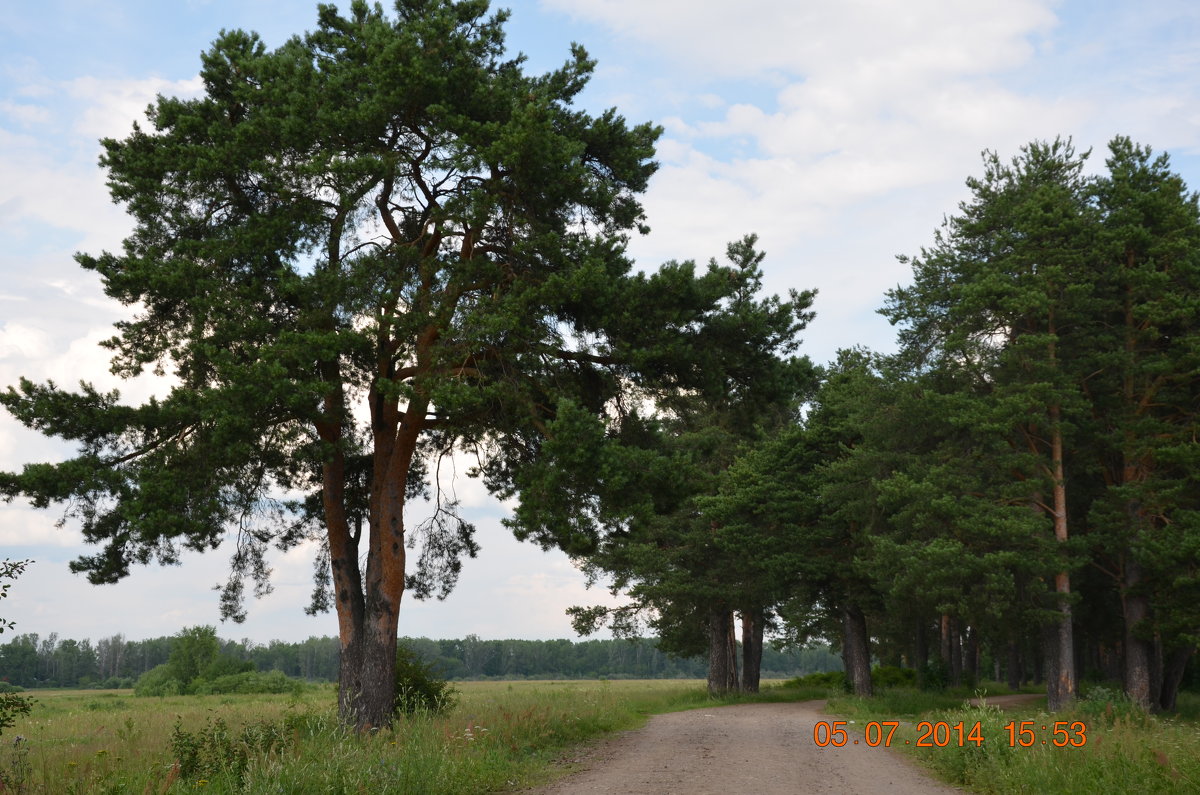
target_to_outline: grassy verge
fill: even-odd
[[[136,698],[128,691],[41,691],[33,714],[0,737],[0,790],[33,793],[173,793],[205,791],[219,793],[475,793],[518,788],[545,782],[567,751],[604,734],[641,725],[649,714],[710,705],[703,682],[662,680],[584,682],[459,682],[460,702],[445,716],[424,715],[398,722],[395,728],[369,737],[348,736],[336,725],[333,687],[312,687],[297,695],[239,695]],[[731,698],[730,702],[823,697],[823,693],[770,687],[761,696]]]
[[[851,730],[872,721],[897,720],[901,723],[890,745],[903,750],[944,780],[983,793],[1095,793],[1099,792],[1200,793],[1200,726],[1191,718],[1150,716],[1133,708],[1118,693],[1098,688],[1068,713],[1046,714],[1043,701],[1025,707],[1002,711],[995,705],[967,706],[968,693],[934,694],[900,689],[883,691],[874,700],[840,697],[829,700],[827,711],[854,721]],[[939,738],[917,727],[923,721],[964,726],[962,747],[957,731],[941,732],[945,747],[935,746]],[[1195,715],[1200,704],[1199,697],[1184,695],[1179,715]],[[980,743],[965,739],[978,721]],[[916,747],[922,733],[934,747]],[[1055,722],[1061,722],[1062,735],[1054,736]],[[1021,735],[1022,721],[1032,734]]]

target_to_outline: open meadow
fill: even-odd
[[[222,695],[137,698],[129,691],[35,691],[35,710],[1,737],[0,763],[6,792],[59,793],[275,792],[468,793],[517,788],[546,780],[551,764],[572,746],[603,733],[638,726],[648,714],[708,703],[702,680],[628,680],[624,681],[532,681],[455,683],[460,700],[446,715],[400,719],[395,729],[360,739],[344,734],[336,724],[336,694],[333,685],[311,686],[294,695]]]
[[[400,719],[394,729],[359,738],[341,731],[336,722],[333,685],[310,686],[295,694],[134,697],[130,691],[34,691],[35,709],[0,737],[0,792],[49,793],[418,793],[445,794],[519,790],[540,785],[570,768],[580,746],[606,733],[640,726],[648,714],[713,705],[700,680],[618,680],[614,681],[520,681],[456,682],[458,703],[444,715]],[[1097,689],[1070,714],[1046,716],[1042,699],[1009,711],[964,706],[968,692],[926,693],[904,688],[884,689],[871,701],[820,690],[772,686],[759,696],[740,700],[804,700],[829,696],[830,721],[844,719],[853,738],[870,722],[894,720],[900,725],[890,745],[908,753],[942,779],[976,792],[1129,792],[1200,792],[1200,696],[1184,694],[1177,717],[1145,716],[1113,693]],[[981,724],[984,743],[916,748],[919,722]],[[1082,722],[1087,732],[1079,747],[1056,747],[1039,727],[1050,721]],[[1030,746],[1009,743],[1004,724],[1029,720],[1037,731]]]

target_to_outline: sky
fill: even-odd
[[[1189,0],[905,0],[745,0],[739,4],[682,0],[514,0],[507,29],[509,50],[526,54],[528,72],[544,72],[564,62],[571,42],[581,43],[599,63],[580,104],[594,113],[614,106],[631,122],[654,121],[665,129],[644,204],[652,231],[629,245],[638,267],[650,270],[667,260],[721,258],[726,243],[753,231],[760,236],[767,292],[817,288],[816,319],[805,332],[803,351],[820,363],[847,346],[890,350],[895,332],[877,312],[886,291],[910,276],[896,256],[917,253],[967,193],[965,178],[978,173],[984,149],[1011,158],[1025,142],[1070,136],[1099,172],[1108,140],[1119,133],[1171,155],[1173,166],[1193,188],[1200,187],[1200,6]],[[148,380],[121,382],[109,373],[107,356],[98,346],[127,311],[104,296],[100,280],[74,263],[73,253],[117,250],[132,224],[109,198],[97,160],[101,137],[123,137],[157,94],[196,95],[200,55],[223,28],[255,30],[271,48],[316,25],[315,4],[283,0],[44,0],[10,5],[0,17],[0,389],[25,377],[70,387],[85,379],[137,403],[162,387]],[[69,560],[92,551],[72,523],[57,526],[62,510],[36,511],[20,501],[0,505],[0,556],[35,561],[0,603],[0,616],[17,621],[16,631],[92,640],[122,632],[129,640],[173,634],[186,625],[217,624],[220,636],[262,642],[336,634],[336,618],[303,614],[311,587],[312,548],[273,555],[275,592],[251,604],[245,624],[220,624],[215,585],[226,577],[229,550],[184,555],[180,567],[143,567],[117,585],[93,586],[67,569]],[[613,602],[604,589],[590,589],[567,557],[515,541],[499,522],[507,510],[464,474],[456,487],[478,529],[480,556],[466,562],[458,587],[444,602],[404,599],[399,634],[431,637],[572,638],[567,606]],[[64,460],[73,450],[0,415],[0,471],[15,471],[28,462]]]

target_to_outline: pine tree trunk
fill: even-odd
[[[964,673],[973,687],[979,679],[979,654],[978,631],[973,627],[968,627],[965,633],[963,668]]]
[[[735,615],[732,610],[726,613],[726,645],[729,662],[730,677],[728,684],[729,690],[735,692],[740,689],[739,667],[737,637]]]
[[[360,733],[390,726],[393,718],[395,686],[395,665],[397,641],[395,631],[382,633],[368,629],[361,634],[362,641],[344,649],[339,674],[339,718],[343,725],[353,728]]]
[[[405,584],[404,508],[408,475],[421,429],[420,421],[401,421],[402,414],[395,404],[372,398],[372,423],[375,433],[368,513],[367,562],[365,575],[360,571],[359,560],[363,529],[360,517],[351,531],[347,508],[345,457],[340,447],[342,427],[338,422],[318,423],[319,434],[335,449],[323,469],[323,497],[340,642],[338,713],[341,724],[361,732],[388,727],[393,721],[398,618]],[[341,395],[331,394],[325,403],[330,415],[340,415]],[[409,405],[409,415],[424,417],[425,404],[415,401]]]
[[[963,662],[963,653],[960,626],[957,618],[950,618],[950,678],[954,687],[962,686]]]
[[[848,605],[843,608],[843,661],[847,679],[855,695],[869,697],[873,695],[871,678],[869,641],[864,613],[857,606]]]
[[[1057,652],[1058,640],[1057,624],[1050,624],[1042,627],[1041,634],[1041,647],[1040,675],[1042,680],[1039,684],[1044,683],[1047,691],[1047,703],[1049,711],[1055,711],[1050,699],[1054,696],[1054,683],[1059,680],[1059,671],[1060,659]]]
[[[1056,625],[1056,642],[1046,650],[1055,658],[1054,665],[1055,675],[1053,679],[1047,677],[1047,709],[1052,712],[1069,708],[1076,696],[1072,608],[1069,600],[1070,592],[1069,574],[1065,569],[1056,574],[1055,581],[1059,615]],[[1068,531],[1063,442],[1060,420],[1060,407],[1054,404],[1050,407],[1051,433],[1051,456],[1053,475],[1053,512],[1055,536],[1060,545],[1065,545],[1068,539]]]
[[[1141,581],[1141,569],[1138,563],[1130,559],[1125,565],[1124,590],[1122,600],[1124,623],[1124,665],[1125,692],[1133,703],[1147,710],[1152,709],[1151,684],[1152,645],[1150,641],[1138,637],[1135,633],[1139,624],[1149,618],[1150,608],[1148,596],[1135,592]]]
[[[708,692],[714,696],[719,696],[737,690],[736,650],[731,648],[732,636],[731,613],[723,610],[714,610],[709,612],[707,620],[709,641]]]
[[[914,656],[913,665],[917,672],[917,679],[918,687],[924,689],[927,685],[927,679],[929,656],[927,625],[925,620],[918,618],[914,642]]]
[[[742,692],[755,693],[759,692],[764,628],[764,611],[759,609],[742,611],[741,615],[742,625],[742,653],[743,657],[742,674]]]
[[[1196,650],[1194,646],[1175,649],[1168,654],[1164,667],[1162,685],[1158,700],[1158,706],[1162,711],[1173,712],[1176,708],[1179,689],[1186,671],[1187,665]]]
[[[1015,641],[1009,641],[1008,646],[1007,666],[1006,675],[1006,683],[1009,689],[1014,691],[1019,690],[1022,680],[1020,649],[1019,644]]]
[[[1164,676],[1165,655],[1160,634],[1156,633],[1152,646],[1151,671],[1151,693],[1152,709],[1157,710],[1162,691]]]

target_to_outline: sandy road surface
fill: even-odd
[[[816,746],[812,735],[815,722],[834,719],[821,712],[823,701],[795,703],[749,704],[686,711],[652,716],[646,726],[599,745],[583,758],[584,769],[540,791],[541,795],[568,795],[595,793],[631,795],[693,795],[738,793],[771,794],[843,793],[891,795],[917,795],[962,792],[929,778],[896,751],[864,745],[861,734],[851,731],[851,742],[841,748]]]

